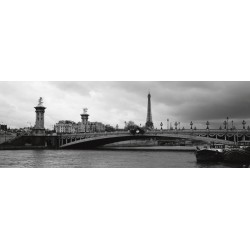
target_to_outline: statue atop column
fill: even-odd
[[[38,106],[43,106],[43,98],[41,96],[38,101]]]
[[[87,114],[88,110],[88,108],[83,108],[83,114]]]

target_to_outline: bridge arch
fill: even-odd
[[[94,135],[93,138],[90,134],[88,137],[83,138],[83,136],[79,138],[75,138],[70,140],[68,139],[65,144],[65,141],[63,138],[62,143],[60,146],[61,149],[86,149],[95,148],[112,143],[131,140],[138,140],[159,139],[166,139],[164,140],[173,139],[185,139],[195,141],[202,141],[206,143],[214,142],[217,143],[229,144],[233,144],[233,142],[231,142],[216,138],[206,137],[195,135],[182,134],[178,134],[152,133],[147,133],[143,135],[132,135],[128,133],[120,133],[122,134],[116,133],[118,134],[106,134],[98,136],[99,135]]]

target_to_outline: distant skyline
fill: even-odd
[[[167,118],[173,125],[175,121],[181,122],[181,127],[190,128],[189,124],[191,120],[197,128],[206,128],[205,123],[208,119],[211,123],[211,127],[218,128],[228,115],[230,122],[233,118],[235,126],[242,127],[241,123],[244,118],[249,126],[250,124],[250,113],[249,109],[250,105],[250,82],[136,82],[106,82],[0,82],[0,123],[4,123],[11,127],[21,127],[34,126],[35,120],[35,112],[34,107],[37,105],[39,97],[43,97],[45,106],[47,107],[45,115],[45,127],[51,129],[54,124],[61,120],[72,120],[76,122],[80,121],[80,115],[85,107],[88,108],[89,118],[90,121],[97,121],[114,126],[124,127],[124,122],[131,120],[138,124],[144,125],[146,121],[147,111],[147,96],[150,89],[151,95],[153,121],[156,128],[160,128],[160,123],[163,122],[163,128],[167,128]]]

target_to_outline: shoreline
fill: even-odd
[[[192,146],[149,146],[143,147],[145,146],[137,147],[112,147],[104,146],[106,147],[98,148],[98,150],[102,150],[125,151],[158,151],[175,152],[194,152],[196,151],[196,147]]]
[[[152,146],[128,147],[124,146],[120,147],[119,146],[115,147],[110,147],[107,146],[103,147],[85,149],[75,149],[78,150],[103,150],[122,151],[154,151],[183,152],[194,152],[196,151],[196,147],[192,146]],[[68,149],[64,149],[48,148],[44,146],[7,146],[1,147],[0,145],[0,150],[70,150]]]
[[[7,146],[1,147],[0,145],[0,151],[3,150],[44,150],[49,149],[49,148],[42,146]]]

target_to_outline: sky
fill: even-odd
[[[5,124],[11,127],[22,127],[33,126],[35,122],[35,111],[34,107],[38,104],[38,98],[43,97],[46,109],[45,116],[45,127],[50,129],[60,120],[71,120],[77,122],[81,120],[80,114],[83,112],[83,108],[88,108],[89,121],[97,121],[114,126],[118,124],[120,128],[124,128],[124,121],[133,121],[139,125],[144,125],[146,121],[147,111],[147,97],[149,90],[151,94],[151,100],[153,121],[156,128],[160,128],[160,123],[163,122],[163,128],[167,128],[167,118],[173,125],[175,121],[180,122],[181,127],[189,128],[191,120],[197,128],[205,128],[206,121],[210,122],[212,128],[218,128],[228,116],[230,125],[233,119],[235,125],[240,128],[243,118],[250,126],[250,82],[149,82],[102,82],[0,82],[0,123]]]

